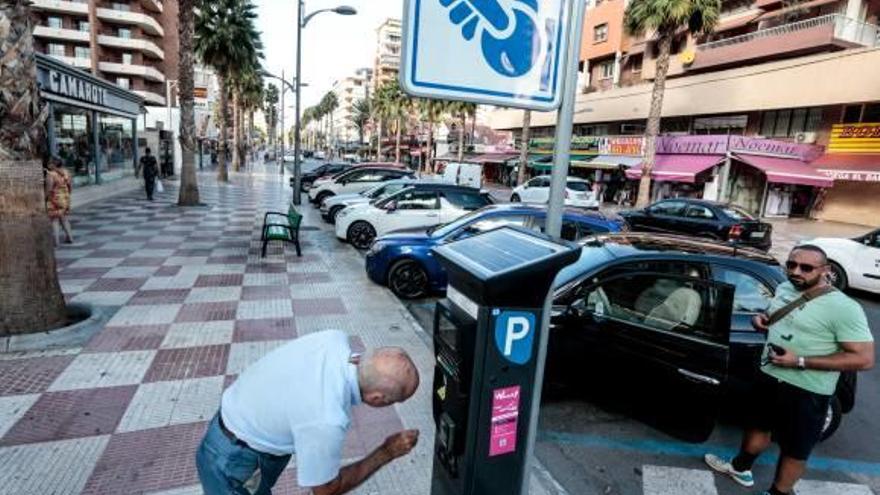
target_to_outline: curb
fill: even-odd
[[[104,323],[116,312],[116,308],[96,306],[79,303],[71,303],[67,305],[68,313],[80,314],[87,313],[89,317],[75,324],[57,329],[35,333],[12,335],[0,338],[0,353],[4,353],[45,350],[72,347],[78,347],[86,343],[92,336],[103,328]]]

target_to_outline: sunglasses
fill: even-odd
[[[815,270],[820,268],[825,265],[819,265],[819,266],[801,263],[799,263],[792,261],[787,261],[785,265],[788,271],[793,271],[798,268],[801,273],[807,274],[811,273]]]

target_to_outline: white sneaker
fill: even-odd
[[[746,487],[750,487],[754,485],[754,479],[751,470],[739,472],[734,469],[731,463],[711,453],[704,454],[704,461],[709,467],[715,471],[728,476],[741,485]]]

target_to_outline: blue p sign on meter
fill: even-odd
[[[534,313],[522,311],[496,310],[492,311],[495,318],[494,333],[496,348],[506,360],[516,364],[525,364],[531,359],[534,337],[536,330],[536,319]]]
[[[552,110],[559,107],[567,40],[568,11],[565,0],[406,0],[403,51],[400,74],[401,86],[409,94],[422,97],[470,101],[480,103],[537,110]]]

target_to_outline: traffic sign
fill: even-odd
[[[558,108],[560,104],[567,44],[568,9],[565,0],[406,0],[403,31],[403,53],[400,73],[401,87],[412,96],[457,100],[546,111]]]
[[[536,319],[534,313],[523,311],[500,311],[496,310],[492,312],[495,317],[495,343],[497,349],[505,359],[513,363],[523,365],[531,359],[534,336],[536,325]]]

